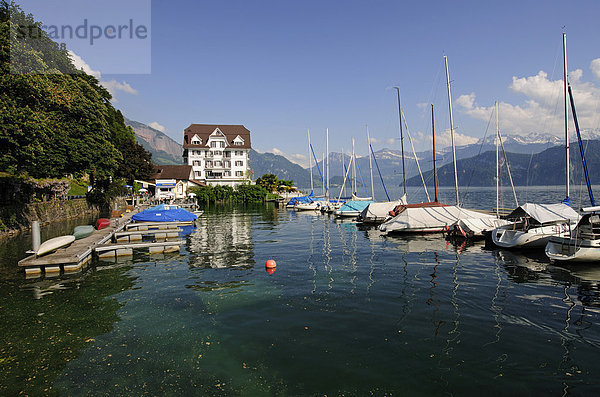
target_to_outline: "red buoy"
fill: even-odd
[[[276,268],[267,268],[265,269],[267,273],[271,275],[272,274],[276,271]]]
[[[274,260],[270,259],[266,261],[265,266],[267,268],[276,268],[276,262]]]

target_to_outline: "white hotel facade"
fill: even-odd
[[[241,125],[192,124],[184,130],[183,155],[184,163],[192,166],[194,179],[210,185],[224,185],[233,186],[250,182],[249,152],[251,148],[250,131]]]

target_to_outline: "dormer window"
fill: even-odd
[[[197,145],[198,145],[202,144],[202,140],[196,133],[191,139],[191,143]]]
[[[244,144],[244,139],[240,136],[238,135],[233,141],[233,145],[236,146],[243,146]]]

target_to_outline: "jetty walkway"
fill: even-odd
[[[177,252],[184,241],[168,239],[178,238],[180,230],[179,226],[190,222],[132,223],[132,216],[141,209],[137,208],[133,211],[125,213],[120,217],[110,219],[110,226],[99,230],[94,230],[90,236],[75,241],[70,245],[43,256],[31,255],[19,261],[18,266],[24,268],[27,277],[39,277],[43,274],[50,276],[60,275],[61,269],[65,273],[75,273],[81,271],[92,259],[94,255],[100,258],[110,258],[133,255],[133,249],[146,248],[150,253]],[[153,236],[153,241],[143,242],[142,236]]]

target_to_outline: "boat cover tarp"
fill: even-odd
[[[193,221],[197,219],[196,215],[184,209],[180,208],[174,208],[176,209],[161,210],[157,210],[149,209],[141,212],[137,214],[133,215],[132,220],[140,222],[189,222]]]
[[[440,204],[439,206],[405,207],[402,212],[386,222],[380,225],[380,230],[386,232],[426,232],[441,231],[453,224],[459,219],[474,218],[495,218],[494,216],[471,210],[464,209],[456,206],[444,205]]]
[[[404,194],[399,200],[386,202],[375,202],[368,205],[359,215],[360,219],[368,221],[382,220],[389,216],[389,212],[393,210],[396,206],[406,204],[406,197]]]
[[[575,222],[579,221],[579,214],[570,207],[565,204],[560,203],[556,204],[540,204],[526,203],[513,210],[507,217],[507,219],[514,219],[528,216],[534,219],[541,224],[549,223],[568,220]]]
[[[148,210],[154,211],[163,210],[168,210],[173,209],[180,208],[179,206],[175,205],[163,204],[159,204],[159,205],[149,208]]]
[[[353,200],[349,200],[351,201],[348,201],[337,210],[336,213],[353,212],[361,213],[366,207],[370,205],[374,201]]]

